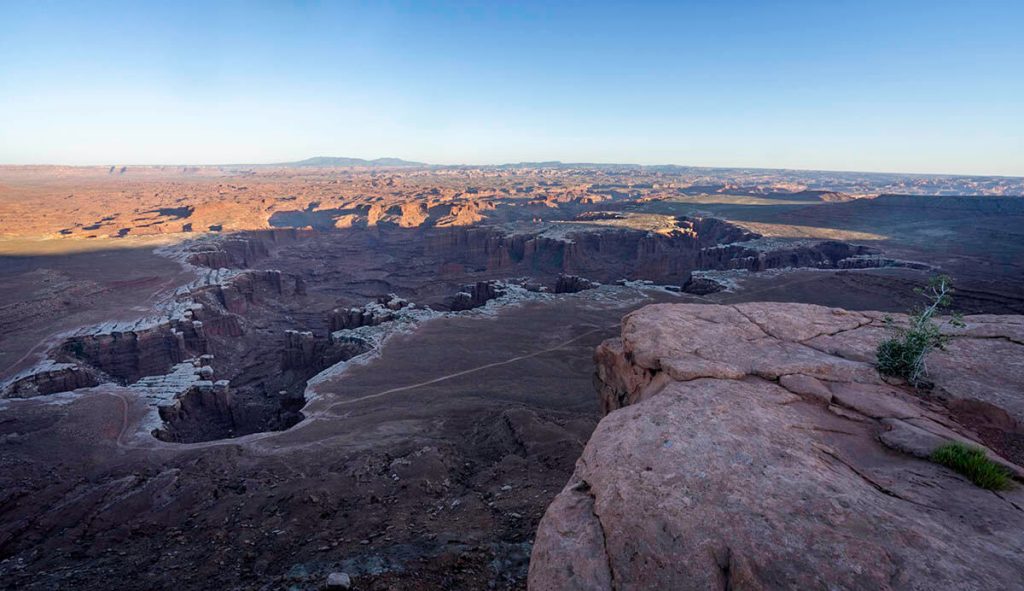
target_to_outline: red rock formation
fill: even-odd
[[[192,350],[187,346],[184,332],[176,328],[187,324],[191,331],[201,330],[201,322],[198,328],[190,322],[168,322],[146,327],[108,330],[102,327],[94,333],[74,336],[67,339],[61,347],[60,355],[83,362],[124,383],[131,383],[144,376],[167,373],[171,367],[195,353],[201,353],[206,349]],[[201,343],[205,341],[200,337],[194,340]]]
[[[204,246],[202,250],[189,255],[188,262],[194,265],[215,268],[247,267],[258,260],[270,256],[267,247],[263,240],[255,239],[238,238],[236,239],[225,239],[209,245]]]
[[[223,268],[248,268],[258,261],[270,256],[271,246],[292,242],[309,233],[302,230],[290,228],[278,228],[258,232],[246,233],[209,242],[202,242],[190,247],[185,260],[192,265],[216,269]]]
[[[223,436],[230,435],[235,426],[235,407],[228,380],[214,380],[214,370],[209,364],[213,356],[207,355],[192,361],[195,376],[171,399],[158,407],[159,415],[165,425],[152,433],[159,439],[166,441],[186,441],[204,438],[211,433]],[[189,369],[186,365],[177,373],[187,373]]]
[[[252,270],[241,273],[227,281],[195,290],[191,296],[196,300],[204,303],[211,296],[216,298],[216,302],[231,314],[245,314],[251,305],[259,302],[263,296],[275,297],[301,295],[305,290],[304,281],[298,277],[284,274],[277,270]]]
[[[583,589],[836,588],[855,589],[1016,588],[1024,577],[1024,490],[1020,487],[995,495],[925,458],[942,442],[992,443],[918,392],[882,381],[870,362],[883,331],[880,314],[851,312],[799,304],[743,304],[734,306],[651,305],[624,318],[621,338],[606,341],[597,351],[597,382],[605,416],[587,445],[568,484],[549,507],[538,529],[530,565],[529,588],[537,591]],[[1024,356],[1024,317],[967,317],[967,329],[955,332],[950,352],[933,354],[935,394],[979,398],[1006,411],[1002,428],[1017,430],[1024,415],[1024,375],[1009,356]],[[1021,479],[1024,469],[991,449],[986,452]],[[984,375],[985,388],[972,387]]]

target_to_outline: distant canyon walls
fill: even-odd
[[[835,241],[765,244],[760,235],[716,218],[680,218],[674,231],[658,232],[612,227],[561,228],[561,232],[512,232],[496,226],[406,229],[397,227],[351,228],[321,232],[291,229],[244,233],[193,252],[188,261],[200,266],[246,268],[267,255],[271,247],[290,245],[305,236],[317,236],[319,248],[331,248],[331,241],[363,241],[373,246],[366,256],[378,255],[408,262],[407,266],[459,283],[474,272],[551,279],[565,273],[607,283],[619,279],[644,279],[667,284],[684,284],[694,270],[734,270],[761,271],[788,267],[855,268],[885,264],[862,258],[877,253],[876,249]]]
[[[432,258],[442,261],[442,273],[456,274],[466,271],[506,271],[510,274],[545,275],[571,274],[607,283],[620,278],[645,279],[668,284],[684,284],[694,270],[722,270],[739,269],[753,271],[792,267],[836,268],[855,265],[841,263],[847,259],[877,253],[873,248],[833,241],[768,248],[754,242],[760,236],[723,221],[711,218],[692,220],[690,230],[666,234],[625,229],[609,229],[572,233],[563,239],[531,234],[506,234],[498,230],[484,228],[456,229],[443,233],[427,235],[425,251]]]
[[[571,274],[605,282],[621,278],[642,278],[665,282],[683,282],[698,267],[701,249],[725,242],[756,238],[753,234],[719,220],[697,220],[692,231],[667,234],[613,228],[570,232],[564,237],[551,237],[541,234],[509,234],[493,228],[458,228],[426,235],[426,255],[444,262],[442,271],[455,272],[466,270],[506,271],[511,274],[546,275]]]

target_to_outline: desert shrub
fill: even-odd
[[[1010,487],[1011,475],[1005,468],[990,460],[982,449],[970,446],[957,442],[951,442],[937,448],[931,455],[931,460],[937,463],[950,468],[964,475],[979,487],[991,490],[1004,490]]]
[[[942,333],[940,326],[934,320],[935,315],[951,306],[952,282],[948,276],[940,275],[931,279],[927,288],[917,291],[925,297],[927,303],[917,311],[911,311],[906,326],[898,325],[891,317],[886,317],[885,321],[893,335],[881,343],[876,351],[877,367],[882,374],[905,378],[911,384],[915,386],[921,385],[926,374],[925,360],[928,353],[935,349],[943,349],[950,336]],[[947,322],[954,326],[964,326],[958,315],[953,315]]]

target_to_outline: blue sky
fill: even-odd
[[[0,2],[0,163],[114,164],[276,162],[318,155],[393,156],[436,163],[487,163],[545,160],[1024,175],[1024,1],[920,2],[825,1],[811,2],[532,3],[138,2]]]

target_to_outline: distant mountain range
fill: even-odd
[[[432,164],[389,157],[372,159],[326,156],[318,156],[298,161],[269,164],[247,164],[234,166],[259,167],[309,167],[425,168],[436,169],[480,169],[503,170],[526,169],[549,169],[558,170],[579,169],[598,170],[614,174],[637,172],[700,175],[712,177],[756,177],[748,180],[756,184],[765,184],[777,179],[764,178],[764,175],[778,175],[801,181],[815,180],[835,191],[843,192],[842,183],[895,183],[900,186],[886,187],[883,192],[909,192],[901,185],[908,183],[912,185],[926,182],[962,180],[971,182],[1008,180],[1016,184],[1022,177],[1014,177],[982,175],[901,173],[784,169],[748,167],[710,167],[667,164],[657,165],[647,165],[623,163],[596,163],[551,161],[529,161],[499,164]],[[976,188],[962,187],[945,194],[964,194],[977,193],[1006,194],[1006,189],[995,191],[980,191]],[[1010,193],[1018,193],[1013,188]]]
[[[645,165],[621,163],[597,163],[549,161],[524,162],[476,165],[470,164],[452,164],[440,165],[394,158],[383,158],[369,159],[345,157],[319,156],[297,161],[255,166],[313,167],[422,167],[455,169],[462,168],[505,169],[568,169],[583,168],[608,171],[649,170],[661,172],[689,172],[703,170],[751,170],[741,168],[729,169],[725,168],[717,169],[702,167],[667,165]]]
[[[369,160],[360,158],[338,157],[318,156],[299,161],[278,164],[279,166],[298,167],[424,167],[430,165],[420,162],[409,161],[397,158],[380,158]]]

